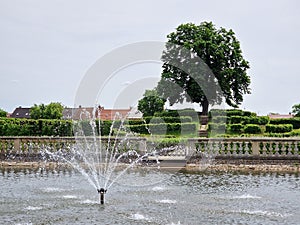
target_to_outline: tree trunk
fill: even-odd
[[[201,102],[202,110],[202,115],[208,115],[208,113],[209,103],[207,99],[205,97],[205,100]]]

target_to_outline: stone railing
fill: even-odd
[[[245,158],[300,158],[300,138],[228,138],[224,139],[218,138],[198,138],[196,139],[188,139],[188,146],[186,154],[188,156],[205,154],[215,156],[213,157],[218,157]]]
[[[300,138],[228,138],[224,139],[218,138],[196,138],[194,139],[188,139],[187,142],[181,143],[181,147],[176,148],[172,151],[166,153],[166,155],[173,156],[183,156],[188,157],[205,155],[214,157],[227,158],[269,158],[300,159]],[[75,137],[0,137],[0,160],[10,159],[21,160],[35,160],[40,159],[42,153],[41,149],[49,148],[53,151],[63,149],[67,149],[74,146],[75,142]],[[143,152],[147,152],[147,138],[127,138],[125,143],[124,141],[124,148]],[[116,141],[122,144],[122,138],[110,140],[106,138],[102,138],[101,143],[105,145],[110,141],[111,146]],[[84,142],[93,142],[95,138],[89,137],[84,137]],[[96,141],[100,141],[98,138]]]
[[[126,138],[126,142],[123,138],[114,138],[110,139],[106,138],[101,138],[87,137],[47,137],[33,137],[0,137],[0,160],[19,160],[26,161],[39,160],[43,158],[44,150],[46,149],[53,152],[61,150],[67,151],[75,146],[77,142],[77,146],[82,145],[79,147],[85,148],[92,145],[96,142],[107,148],[108,144],[112,147],[117,145],[120,149],[124,150],[128,149],[135,150],[139,150],[146,151],[146,138]]]

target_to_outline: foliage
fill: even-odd
[[[72,121],[68,120],[55,120],[41,119],[37,120],[31,119],[24,119],[4,118],[0,118],[0,136],[72,136],[73,134],[72,130],[73,126],[72,125]]]
[[[7,117],[7,112],[2,109],[0,109],[0,117]]]
[[[195,123],[159,123],[157,124],[151,124],[131,125],[127,126],[130,131],[141,134],[166,135],[182,135],[180,134],[186,135],[195,134],[197,130],[197,127]]]
[[[244,133],[249,134],[260,134],[262,133],[262,129],[259,125],[255,124],[246,124],[244,127]]]
[[[293,129],[299,129],[300,127],[300,119],[299,117],[295,117],[293,118],[288,118],[276,119],[272,119],[270,120],[270,124],[291,124],[293,125]]]
[[[293,125],[291,124],[281,124],[277,125],[269,124],[267,125],[266,126],[266,132],[271,133],[284,133],[289,132],[293,130]]]
[[[180,117],[148,117],[144,118],[146,123],[148,124],[151,123],[188,123],[192,122],[192,118],[189,116],[184,116]]]
[[[230,123],[232,124],[236,124],[240,123],[245,124],[252,124],[265,125],[269,123],[269,117],[267,116],[249,116],[251,117],[245,116],[231,116],[230,119]]]
[[[194,109],[182,109],[178,110],[165,110],[161,112],[157,112],[153,115],[156,117],[163,117],[161,118],[170,117],[191,117],[192,119],[192,121],[197,122],[199,121],[198,114]]]
[[[300,104],[296,104],[292,106],[292,111],[295,115],[296,117],[300,117]]]
[[[55,102],[53,102],[47,105],[41,104],[40,105],[34,104],[34,106],[30,108],[30,118],[35,119],[61,119],[63,114],[62,113],[64,108],[61,103]]]
[[[138,101],[138,110],[142,112],[144,117],[153,116],[155,112],[159,112],[163,111],[165,102],[166,101],[158,96],[156,89],[153,90],[146,90],[144,94],[144,97]]]
[[[236,124],[232,124],[228,125],[228,128],[230,132],[235,133],[242,133],[243,131],[244,125],[240,123]]]
[[[222,28],[217,29],[212,22],[204,22],[199,25],[191,24],[193,23],[182,24],[177,27],[175,32],[170,33],[167,37],[168,41],[162,57],[163,65],[163,69],[162,76],[157,88],[159,94],[169,101],[170,104],[181,103],[185,100],[189,102],[199,103],[202,107],[202,114],[207,115],[209,105],[213,105],[221,102],[224,96],[227,104],[235,107],[243,101],[243,94],[249,94],[250,77],[245,73],[249,67],[249,63],[243,58],[240,44],[233,31]],[[221,87],[222,91],[217,88]]]
[[[227,116],[215,116],[211,118],[211,122],[216,123],[227,123]]]
[[[226,128],[226,124],[224,123],[209,123],[208,125],[208,129],[211,133],[211,131],[219,132],[223,132],[225,133]]]

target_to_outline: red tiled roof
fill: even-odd
[[[295,117],[291,114],[269,114],[268,117],[269,115],[270,119],[279,119],[287,118],[291,118]]]
[[[66,119],[73,119],[75,120],[92,118],[94,113],[96,118],[98,118],[100,112],[100,119],[103,120],[108,120],[119,119],[123,118],[128,117],[129,113],[130,113],[131,109],[106,109],[102,108],[101,110],[96,110],[92,107],[81,107],[77,108],[65,108],[63,111],[63,118]]]

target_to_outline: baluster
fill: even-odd
[[[239,145],[239,155],[242,156],[244,155],[244,145],[245,143],[244,142],[240,142]]]
[[[238,142],[234,142],[233,145],[232,150],[232,154],[233,156],[237,156],[238,151],[238,147],[239,143]]]
[[[280,142],[275,142],[274,156],[278,157],[279,155],[280,147],[279,149]]]
[[[300,157],[300,151],[299,146],[300,142],[295,142],[295,147],[294,151],[296,156],[299,157]]]
[[[269,143],[265,142],[262,142],[262,146],[261,153],[262,156],[267,156],[268,149],[267,148],[267,144]],[[270,149],[270,146],[269,147]]]
[[[245,156],[249,156],[250,154],[249,142],[245,142],[244,152],[246,152],[244,154]]]
[[[293,151],[292,146],[293,142],[287,142],[287,154],[288,156],[292,156],[293,155],[292,152]]]
[[[220,147],[221,153],[222,154],[220,155],[225,156],[225,144],[222,140],[222,142],[220,142],[221,148]]]

